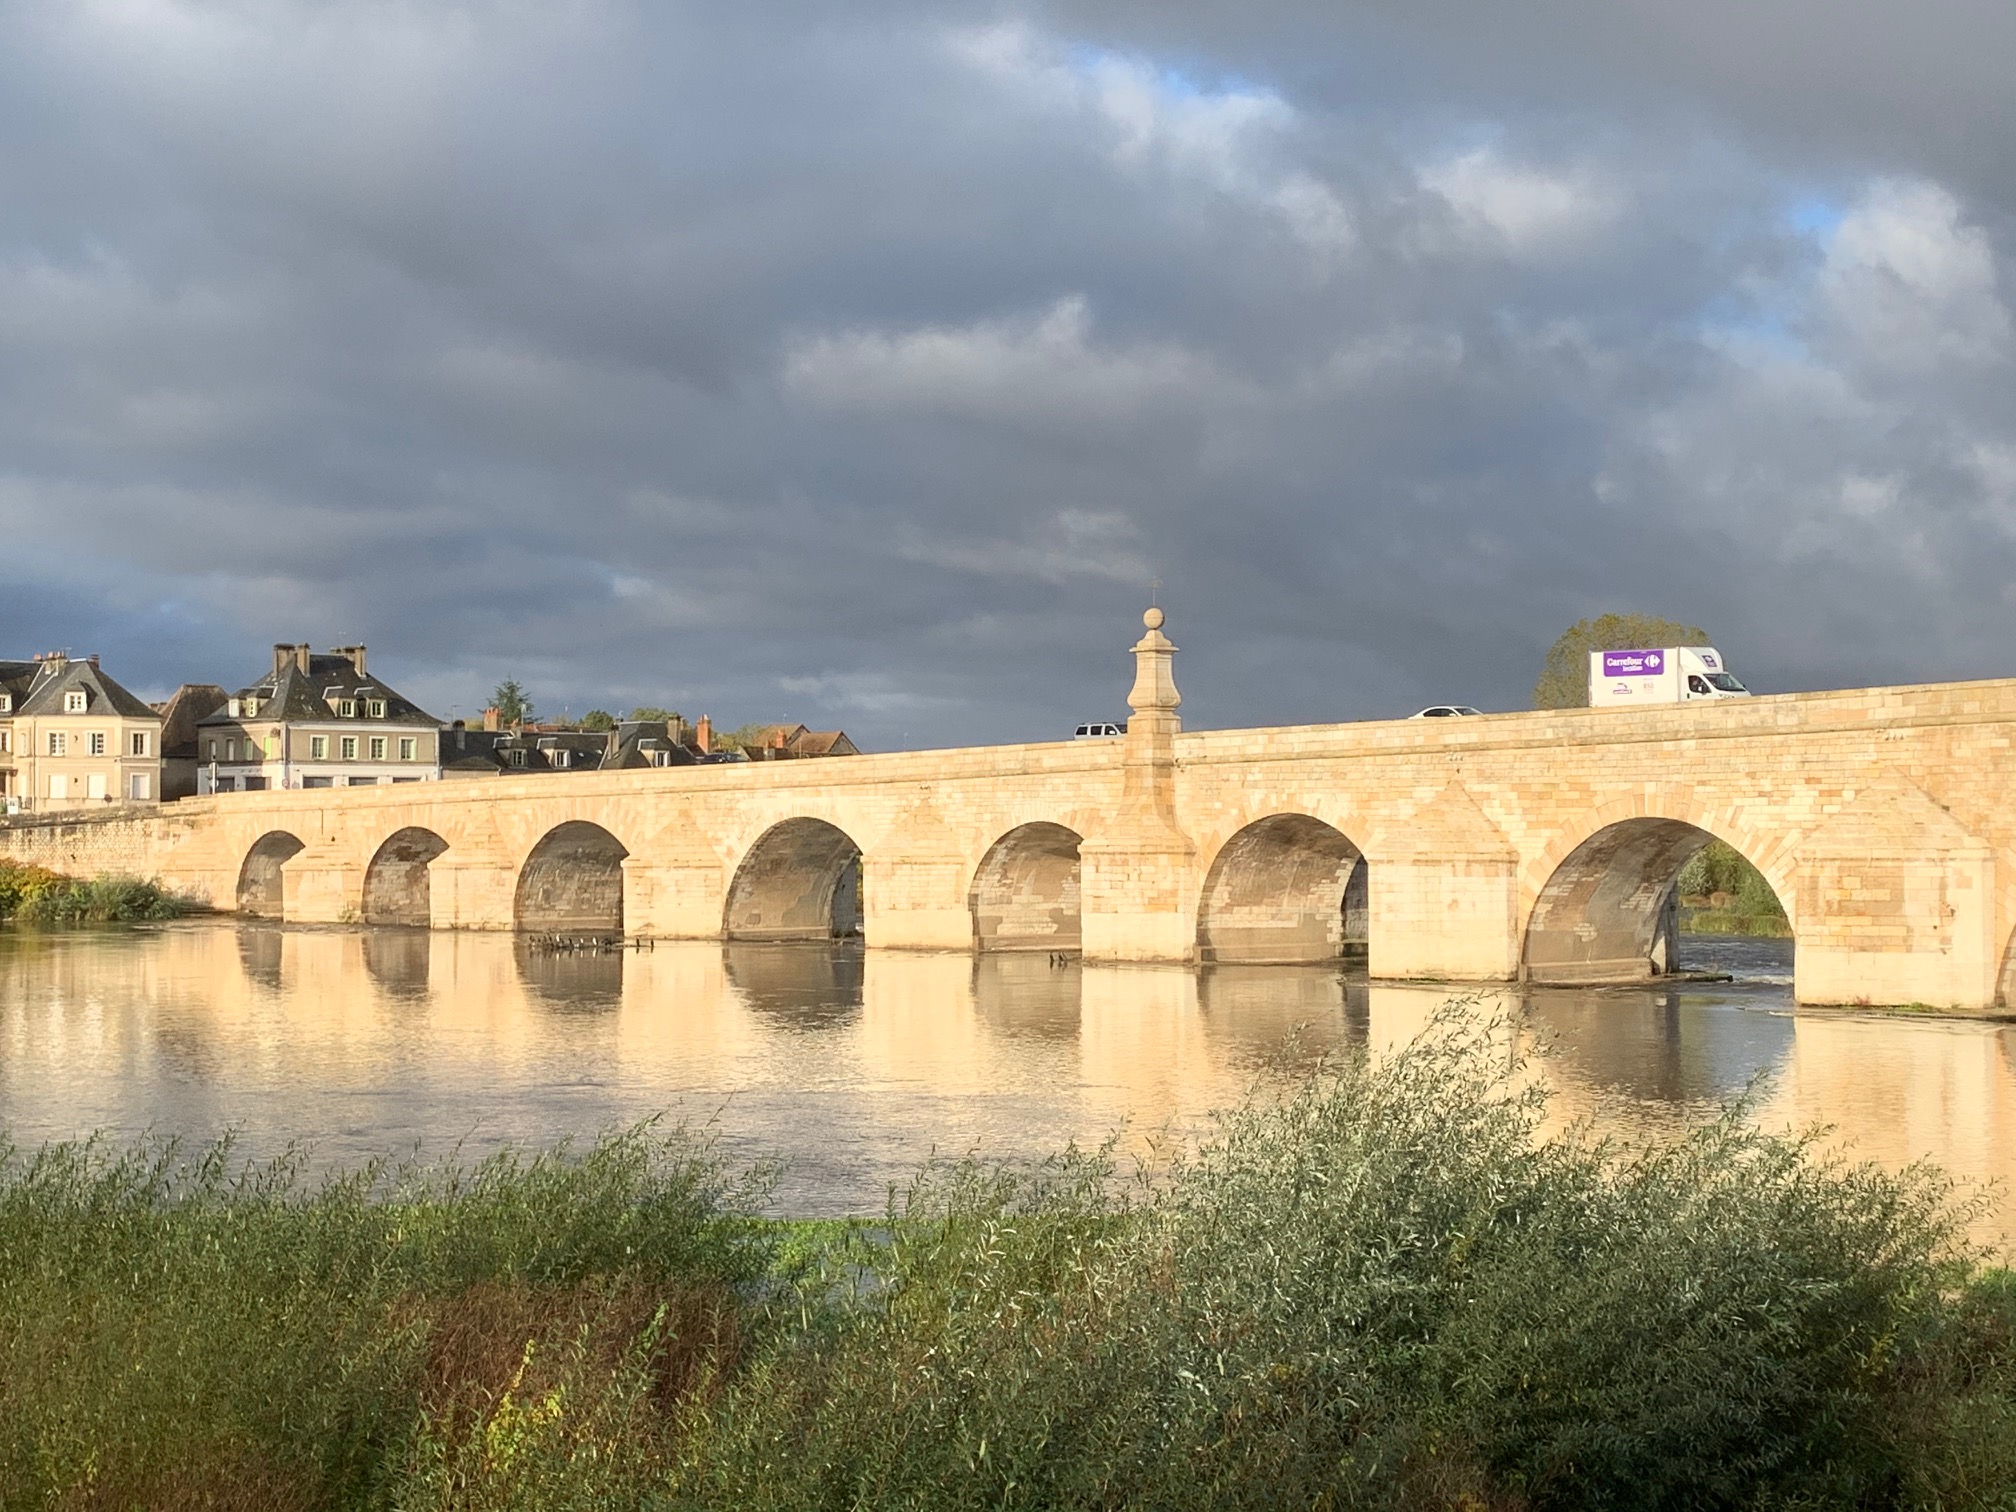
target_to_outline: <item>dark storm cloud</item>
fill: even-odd
[[[1504,29],[1488,7],[1335,8],[1086,5],[1033,11],[753,6],[714,16],[600,3],[437,7],[172,4],[12,7],[0,27],[0,648],[98,648],[136,685],[249,677],[272,639],[367,639],[388,675],[445,714],[515,674],[551,708],[667,703],[729,721],[776,715],[844,725],[870,745],[1043,737],[1118,709],[1147,580],[1163,577],[1193,725],[1379,715],[1446,698],[1517,707],[1553,634],[1581,614],[1631,607],[1704,622],[1760,685],[1782,687],[2006,673],[2016,469],[2001,121],[1981,82],[2013,54],[2000,16],[1950,6],[1909,36],[1859,10],[1796,59],[1802,9],[1783,4],[1726,15],[1550,2],[1531,36]],[[1901,78],[1863,66],[1889,44]],[[1776,92],[1756,75],[1786,53]]]

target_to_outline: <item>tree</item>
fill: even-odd
[[[1592,651],[1712,644],[1703,629],[1652,616],[1632,614],[1608,614],[1578,622],[1561,635],[1550,649],[1533,693],[1533,706],[1537,709],[1586,707],[1589,701],[1588,658]]]
[[[631,721],[654,723],[672,723],[681,721],[681,715],[676,711],[654,706],[638,706],[631,709],[626,717]]]
[[[613,715],[604,710],[592,709],[582,716],[579,726],[581,730],[591,732],[605,732],[616,728],[616,721]]]
[[[534,713],[533,701],[516,679],[507,679],[499,684],[491,696],[491,705],[497,710],[500,724],[514,726],[532,720]]]

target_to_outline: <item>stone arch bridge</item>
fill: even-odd
[[[116,868],[152,875],[219,908],[291,920],[686,938],[821,939],[859,931],[871,948],[1081,951],[1088,959],[1145,962],[1311,962],[1363,954],[1374,977],[1462,981],[1643,979],[1671,966],[1671,895],[1680,866],[1713,836],[1733,844],[1771,881],[1793,925],[1799,1001],[1983,1008],[2009,1001],[2016,986],[2016,680],[1804,694],[1637,710],[1584,710],[1181,734],[1170,644],[1150,610],[1124,738],[787,762],[218,796],[102,823],[40,823],[0,830],[0,852],[85,871]]]

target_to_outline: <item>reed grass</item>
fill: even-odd
[[[646,1127],[578,1149],[456,1167],[385,1167],[311,1183],[297,1159],[245,1168],[228,1147],[61,1145],[0,1162],[0,1504],[8,1508],[1468,1508],[2008,1507],[2016,1504],[2016,1283],[1964,1242],[1970,1202],[1927,1169],[1891,1176],[1749,1128],[1739,1110],[1657,1150],[1540,1136],[1544,1101],[1497,1035],[1449,1019],[1402,1054],[1335,1066],[1297,1091],[1235,1111],[1201,1149],[1147,1176],[1116,1168],[1110,1151],[1067,1151],[1036,1169],[933,1165],[873,1223],[784,1225],[758,1219],[764,1180],[730,1176],[700,1138]]]
[[[154,882],[116,875],[82,880],[41,867],[0,859],[0,921],[43,927],[79,924],[156,921],[176,917],[186,911],[182,902]]]

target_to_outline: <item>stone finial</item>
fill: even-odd
[[[1160,631],[1166,617],[1160,607],[1150,607],[1142,617],[1147,632],[1132,648],[1137,664],[1136,679],[1127,699],[1136,716],[1162,714],[1173,720],[1181,699],[1173,680],[1173,656],[1178,648]]]

